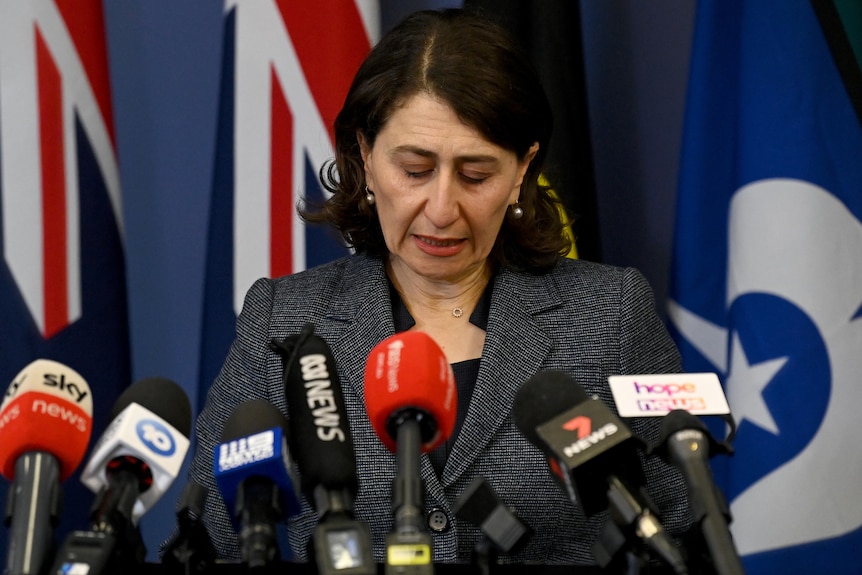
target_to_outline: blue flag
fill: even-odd
[[[858,573],[862,540],[862,453],[856,433],[862,396],[862,85],[859,67],[840,11],[830,0],[702,0],[698,5],[681,162],[669,317],[688,371],[715,371],[721,376],[738,429],[735,456],[712,462],[717,480],[731,505],[733,536],[748,573]]]
[[[199,406],[204,404],[206,393],[226,357],[245,293],[256,279],[289,274],[330,261],[349,252],[331,230],[303,225],[294,206],[302,196],[318,202],[325,197],[317,175],[322,165],[333,156],[333,123],[354,75],[378,33],[379,14],[376,0],[297,2],[285,0],[269,3],[243,3],[227,0],[226,7],[215,168],[209,226],[200,375]]]
[[[0,253],[0,382],[4,393],[16,374],[38,357],[65,363],[80,374],[89,385],[93,400],[92,445],[105,430],[112,407],[120,393],[131,381],[120,184],[112,115],[102,3],[98,0],[78,2],[0,2]],[[83,464],[63,485],[61,521],[56,533],[59,543],[69,530],[89,528],[89,508],[95,497],[78,479]],[[0,509],[4,509],[8,483],[0,480]],[[5,555],[7,528],[0,528],[0,553]]]

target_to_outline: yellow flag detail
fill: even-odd
[[[573,259],[578,259],[576,243],[575,239],[573,235],[571,226],[567,216],[561,205],[558,204],[558,209],[561,220],[564,225],[564,234],[569,242],[570,248],[566,256]],[[539,179],[539,185],[545,187],[549,187],[549,192],[553,198],[559,201],[559,198],[551,186],[550,182],[545,178],[544,174],[540,174]]]

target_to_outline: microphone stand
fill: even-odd
[[[731,443],[736,431],[734,420],[728,415],[725,419],[730,429],[728,437],[722,442],[717,441],[700,419],[686,411],[672,410],[662,421],[662,437],[658,445],[650,450],[659,453],[665,461],[675,466],[685,478],[693,523],[693,528],[688,534],[690,554],[697,560],[692,562],[692,567],[718,575],[743,575],[745,571],[729,530],[731,514],[723,494],[715,484],[707,460],[715,454],[733,455]]]
[[[187,484],[180,498],[180,504],[177,514],[178,531],[175,538],[166,546],[162,559],[162,563],[168,572],[177,575],[205,574],[209,572],[211,566],[215,563],[216,553],[206,528],[201,519],[208,491],[205,487],[193,481]]]
[[[492,542],[488,536],[483,534],[483,535],[476,544],[473,553],[473,563],[480,575],[490,575],[491,571],[491,566],[496,564],[498,555],[498,551],[496,545]]]
[[[600,566],[607,569],[624,569],[626,574],[637,575],[648,562],[650,550],[665,561],[677,575],[688,575],[688,569],[684,556],[664,529],[659,520],[657,515],[650,505],[644,506],[618,477],[612,476],[608,480],[609,484],[607,495],[611,522],[606,524],[593,548],[594,554]]]
[[[69,534],[57,555],[51,573],[65,573],[75,565],[86,566],[88,575],[100,575],[104,573],[115,573],[123,570],[127,573],[136,573],[144,563],[146,551],[140,532],[132,522],[132,509],[142,490],[140,476],[132,469],[138,465],[132,462],[121,462],[115,470],[109,471],[109,480],[95,501],[90,515],[92,527],[91,531],[74,531]]]
[[[432,542],[430,534],[425,530],[423,522],[424,492],[424,485],[420,475],[420,461],[423,413],[415,410],[407,409],[393,419],[390,425],[397,426],[397,473],[393,487],[393,506],[395,529],[386,539],[386,575],[432,575],[434,571],[431,552]]]
[[[38,575],[46,568],[55,549],[53,530],[59,519],[61,505],[60,466],[56,458],[48,452],[30,452],[19,456],[15,464],[15,476],[7,495],[7,506],[5,522],[11,529],[8,541],[8,552],[5,572],[11,575],[26,574]]]

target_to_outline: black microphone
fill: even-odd
[[[202,520],[208,489],[194,481],[190,481],[185,487],[178,501],[176,514],[177,520],[177,530],[165,546],[162,555],[161,561],[167,573],[190,575],[209,573],[216,560],[216,552],[206,527]]]
[[[278,408],[264,400],[256,399],[241,403],[233,411],[225,424],[219,445],[215,447],[214,468],[215,479],[238,534],[241,559],[249,569],[265,568],[274,564],[279,557],[276,523],[284,517],[299,514],[300,506],[295,490],[296,481],[287,445],[287,422]]]
[[[712,564],[717,575],[731,575],[744,574],[744,569],[729,529],[730,513],[723,495],[715,484],[708,461],[712,455],[728,452],[727,448],[716,441],[710,434],[706,426],[699,418],[685,410],[672,410],[662,420],[660,440],[654,450],[681,472],[687,485],[688,498],[694,524],[699,530],[708,549]]]
[[[57,556],[52,572],[85,572],[94,575],[104,572],[116,572],[131,565],[143,563],[146,551],[137,524],[141,515],[153,505],[169,487],[178,474],[188,448],[191,425],[191,407],[185,392],[173,381],[163,378],[149,378],[134,383],[119,396],[112,410],[110,424],[96,445],[80,479],[97,494],[90,512],[91,530],[70,533]]]
[[[580,506],[586,516],[591,516],[608,508],[613,524],[606,528],[612,531],[619,529],[627,542],[644,545],[666,562],[679,574],[687,573],[685,559],[660,521],[654,506],[643,489],[645,481],[637,450],[644,445],[616,415],[597,398],[591,398],[570,375],[557,371],[545,371],[537,374],[523,384],[514,401],[513,418],[519,430],[548,456],[551,471],[573,503]],[[608,538],[602,536],[594,549],[594,555],[601,566],[617,560],[624,547],[605,549]]]
[[[489,573],[491,564],[496,563],[497,553],[516,553],[526,545],[533,533],[531,528],[526,524],[507,506],[499,498],[485,478],[477,476],[457,499],[452,509],[458,517],[479,527],[483,534],[483,539],[478,542],[474,554],[474,562],[481,573]]]
[[[353,517],[353,504],[358,488],[355,452],[339,377],[331,351],[325,340],[314,334],[314,324],[307,324],[299,334],[281,341],[273,340],[269,347],[282,356],[284,367],[284,392],[288,408],[291,451],[301,476],[301,489],[318,513],[319,521],[311,540],[319,575],[373,575],[377,573],[368,526]]]

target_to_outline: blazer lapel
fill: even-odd
[[[343,277],[343,283],[336,292],[342,295],[334,300],[330,311],[327,315],[327,323],[332,331],[334,358],[345,374],[347,385],[364,401],[364,369],[370,351],[377,343],[394,334],[394,328],[388,284],[382,260],[359,255],[351,259]]]
[[[536,320],[537,313],[557,306],[561,303],[555,290],[545,276],[532,276],[503,271],[497,277],[493,292],[485,343],[478,376],[466,419],[446,463],[441,479],[444,485],[451,485],[465,472],[487,446],[493,436],[510,416],[514,399],[523,382],[539,371],[551,350],[551,340]]]

